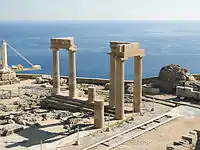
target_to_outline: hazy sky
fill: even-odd
[[[0,0],[0,20],[178,20],[200,20],[200,0]]]

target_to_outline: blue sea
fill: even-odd
[[[143,60],[143,77],[155,76],[159,74],[160,68],[171,63],[179,64],[183,67],[188,68],[191,73],[200,73],[200,22],[190,21],[8,21],[6,22],[0,21],[0,40],[5,40],[24,56],[34,64],[39,64],[43,67],[41,71],[23,72],[26,73],[38,73],[51,74],[52,68],[52,54],[50,48],[50,39],[54,37],[61,37],[66,36],[73,37],[78,48],[77,57],[77,76],[84,77],[90,77],[109,78],[109,55],[107,54],[110,50],[109,43],[111,41],[123,41],[140,42],[141,48],[145,49],[145,53],[146,55]],[[26,67],[30,67],[25,61],[8,48],[8,61],[10,66],[18,64],[21,64]],[[61,75],[67,75],[68,64],[67,51],[62,49],[60,52],[60,67]],[[133,79],[133,59],[128,59],[125,64],[125,79]]]

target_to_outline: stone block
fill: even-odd
[[[88,87],[88,101],[90,102],[94,102],[96,99],[96,88],[94,87]]]
[[[199,99],[200,95],[200,92],[194,91],[192,93],[192,97],[195,99]]]
[[[193,94],[192,95],[193,88],[180,86],[176,86],[176,94],[177,96],[181,96],[185,97],[192,98]]]
[[[142,88],[143,93],[152,94],[159,94],[160,93],[160,89],[159,88],[149,87],[145,85],[143,85]]]
[[[110,42],[110,46],[112,50],[111,50],[112,52],[111,53],[115,54],[117,56],[121,57],[125,59],[128,59],[129,57],[140,56],[144,56],[144,50],[142,49],[140,49],[140,44],[138,43],[120,42]]]
[[[71,47],[75,47],[74,41],[73,37],[62,37],[58,38],[53,38],[51,39],[50,48],[53,49],[69,49]],[[74,52],[74,49],[73,50]]]
[[[190,135],[184,135],[183,134],[182,139],[188,141],[189,143],[190,144],[194,143],[194,137],[193,137]]]
[[[166,150],[175,150],[175,146],[171,145],[169,146],[168,147],[167,145]]]
[[[200,135],[200,129],[194,129],[195,132],[197,132],[197,136],[199,139]]]
[[[94,106],[94,127],[97,128],[103,128],[104,126],[104,101],[102,100],[98,100],[100,101],[95,101]]]

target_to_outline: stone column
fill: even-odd
[[[68,68],[69,84],[69,97],[73,98],[76,97],[76,52],[74,51],[70,51],[69,49],[68,54]]]
[[[110,97],[109,102],[109,106],[114,107],[115,105],[115,99],[116,101],[115,96],[115,78],[116,64],[115,56],[111,53],[110,54],[110,78],[109,93],[109,99]]]
[[[52,66],[53,68],[52,67],[53,73],[53,93],[52,93],[53,95],[60,94],[60,74],[59,59],[59,49],[52,49],[52,58],[53,62]]]
[[[133,108],[134,112],[141,112],[141,108],[142,94],[142,57],[138,56],[134,57],[134,93]]]
[[[1,58],[2,56],[2,69],[4,69],[8,68],[7,57],[7,46],[6,41],[3,40],[2,43]]]
[[[104,126],[104,101],[102,100],[98,101],[95,101],[94,106],[94,127],[97,128],[103,128]]]
[[[116,119],[119,119],[120,120],[124,118],[124,60],[122,60],[119,58],[117,58],[116,61],[116,74],[115,78],[116,76],[115,83],[116,81],[115,87],[116,85],[116,93],[115,110],[115,115]]]
[[[94,102],[96,99],[96,88],[94,87],[88,87],[88,101],[90,102]]]

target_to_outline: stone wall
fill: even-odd
[[[200,100],[200,92],[196,91],[193,91],[193,88],[189,87],[177,86],[176,89],[176,95],[180,97],[193,98],[197,100]]]
[[[104,84],[109,83],[109,79],[99,78],[93,78],[81,77],[77,77],[77,83],[95,84],[100,85],[106,85]],[[36,79],[37,77],[41,77],[44,75],[40,74],[17,74],[17,77],[23,80],[24,79]],[[152,82],[153,82],[159,78],[157,77],[150,77],[148,78],[144,78],[143,80],[143,84],[148,84]],[[126,84],[131,83],[133,83],[133,81],[131,80],[125,80],[125,82]],[[65,78],[64,79],[68,78],[68,76],[61,76],[61,78]]]

